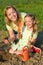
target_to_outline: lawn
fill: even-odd
[[[39,30],[43,30],[43,0],[37,0],[39,1],[35,0],[0,0],[0,30],[6,30],[4,19],[4,10],[6,6],[11,5],[15,6],[18,11],[21,12],[33,13],[36,17],[38,21],[39,24],[38,25]]]

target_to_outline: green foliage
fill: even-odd
[[[11,5],[15,6],[16,7],[18,11],[22,12],[33,13],[36,17],[38,21],[39,25],[37,26],[39,26],[39,30],[42,30],[43,28],[43,0],[0,0],[0,30],[6,30],[4,19],[4,10],[6,6]]]

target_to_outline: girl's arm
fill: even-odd
[[[31,42],[34,43],[35,43],[38,35],[38,32],[35,32],[33,35],[32,39],[31,37]]]
[[[29,39],[28,43],[29,42],[31,44],[36,42],[36,39],[33,38]]]
[[[32,35],[34,36],[30,38],[29,39],[28,43],[32,44],[35,43],[38,35],[38,32],[36,32]]]

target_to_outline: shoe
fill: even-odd
[[[34,46],[30,49],[34,50],[32,51],[36,53],[41,53],[41,49]]]

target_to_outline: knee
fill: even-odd
[[[11,50],[10,48],[9,53],[14,54],[14,50],[12,48]]]

